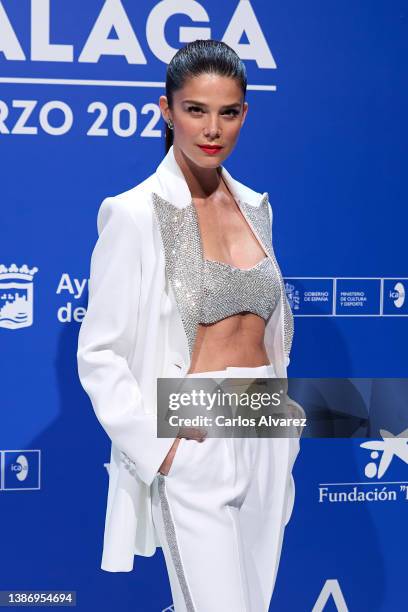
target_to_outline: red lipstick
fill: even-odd
[[[208,154],[213,155],[219,152],[222,148],[222,146],[216,145],[198,145],[202,151],[203,151]]]

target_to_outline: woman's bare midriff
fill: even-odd
[[[270,363],[264,344],[265,322],[260,316],[249,312],[245,312],[229,316],[222,320],[211,324],[199,324],[190,367],[188,373],[202,372],[225,369],[227,367],[256,367]]]

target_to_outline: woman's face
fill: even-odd
[[[173,108],[169,109],[166,96],[160,96],[160,106],[164,120],[172,119],[174,125],[173,138],[173,145],[175,149],[179,148],[183,155],[200,167],[215,168],[221,164],[227,158],[234,148],[247,113],[248,105],[244,100],[241,88],[236,79],[215,74],[203,74],[188,79],[182,89],[175,91],[173,95]],[[221,147],[213,152],[204,151],[199,145],[217,145]]]

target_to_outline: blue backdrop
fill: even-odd
[[[234,47],[245,62],[249,79],[249,112],[236,149],[225,165],[235,177],[260,192],[268,191],[274,212],[273,242],[295,318],[295,331],[289,377],[407,377],[406,355],[408,302],[405,298],[408,276],[406,248],[407,208],[407,4],[401,0],[280,2],[260,0],[165,0],[158,2],[119,0],[35,0],[23,2],[0,1],[0,134],[2,211],[0,228],[1,456],[1,554],[0,589],[77,590],[77,609],[160,612],[172,604],[161,548],[153,558],[136,557],[134,572],[113,574],[100,571],[110,445],[79,382],[76,367],[77,333],[86,308],[90,256],[96,239],[96,213],[103,198],[129,189],[152,173],[164,155],[164,127],[157,102],[164,89],[166,65],[179,46],[196,38],[219,38]],[[295,468],[296,502],[286,536],[271,610],[305,612],[321,610],[397,611],[406,609],[405,577],[408,461],[395,456],[385,474],[378,474],[379,453],[361,446],[362,440],[304,439]],[[375,383],[367,382],[371,405],[377,400]],[[336,491],[361,492],[340,502]]]

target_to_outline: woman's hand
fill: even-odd
[[[199,442],[203,442],[207,434],[207,431],[198,428],[188,427],[181,427],[178,434],[164,460],[159,468],[159,472],[163,474],[163,475],[167,475],[170,470],[175,455],[179,444],[182,437],[184,437],[188,440],[195,440]]]

